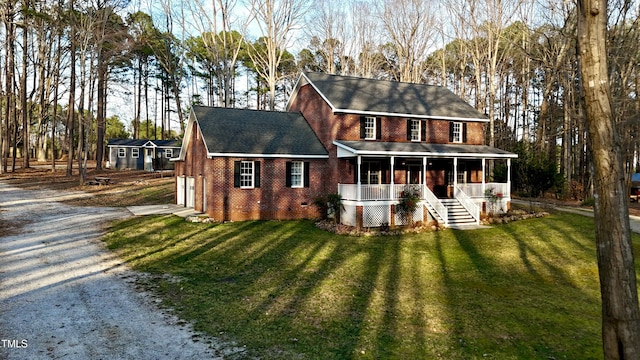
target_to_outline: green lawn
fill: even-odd
[[[156,289],[180,317],[193,323],[196,330],[237,342],[262,358],[353,359],[601,359],[600,302],[592,219],[573,214],[554,214],[543,219],[531,219],[474,231],[443,231],[391,237],[351,237],[335,235],[316,229],[310,221],[265,221],[218,224],[194,224],[177,217],[137,217],[116,224],[104,240],[137,270],[165,276],[156,280]],[[634,237],[636,254],[640,253],[640,238]]]

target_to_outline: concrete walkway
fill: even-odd
[[[192,208],[188,208],[181,205],[171,204],[165,204],[161,205],[154,205],[132,206],[126,208],[134,215],[165,215],[172,214],[183,217],[198,215],[202,214],[201,212],[197,212]]]

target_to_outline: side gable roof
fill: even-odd
[[[301,113],[264,111],[240,109],[194,106],[190,117],[183,151],[187,146],[193,126],[198,126],[206,147],[209,156],[232,156],[275,157],[328,158],[328,153]],[[184,150],[180,156],[182,160]]]
[[[302,86],[310,84],[327,103],[332,109],[334,113],[351,113],[376,116],[393,116],[419,118],[431,118],[453,120],[478,121],[487,122],[488,118],[445,87],[421,84],[408,83],[334,75],[319,73],[303,73],[300,77],[292,95],[289,100],[288,108]]]

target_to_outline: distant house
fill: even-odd
[[[180,150],[181,145],[179,140],[151,140],[129,139],[111,139],[107,143],[109,167],[116,169],[132,169],[152,171],[167,170],[172,170],[175,165],[169,160],[178,155]]]
[[[307,218],[318,214],[309,206],[315,197],[338,192],[344,201],[340,219],[342,223],[362,227],[402,224],[405,220],[394,211],[404,191],[411,188],[419,193],[420,205],[414,215],[416,221],[435,219],[447,226],[478,223],[482,212],[488,208],[486,192],[491,192],[505,210],[510,204],[510,161],[518,155],[484,145],[484,128],[489,119],[444,87],[314,73],[300,75],[287,105],[287,112],[274,112],[203,107],[194,107],[176,165],[177,202],[204,212],[219,220]],[[502,183],[488,181],[487,170],[489,161],[503,163],[507,169],[507,181]]]

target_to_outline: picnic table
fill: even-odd
[[[109,177],[98,176],[94,177],[94,180],[88,182],[91,185],[107,185],[109,184],[111,180]]]

